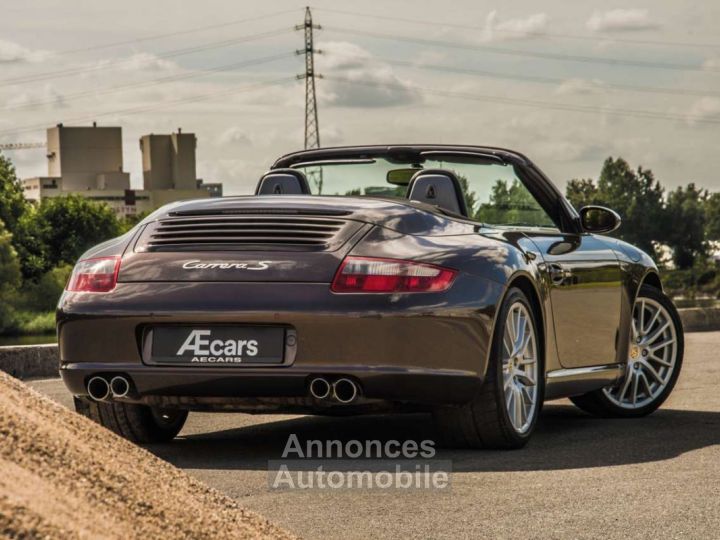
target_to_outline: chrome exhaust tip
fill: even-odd
[[[355,382],[346,378],[341,378],[334,382],[333,387],[332,385],[334,399],[341,403],[346,404],[353,402],[358,397],[358,388]]]
[[[311,380],[309,388],[310,390],[310,394],[316,399],[325,399],[329,396],[331,392],[331,388],[330,384],[326,379],[321,377],[318,377]]]
[[[95,376],[88,381],[87,390],[91,398],[97,401],[104,401],[109,398],[111,391],[108,382],[103,378],[99,376]]]
[[[110,384],[110,390],[114,398],[124,398],[129,394],[130,390],[130,384],[127,378],[123,376],[116,376],[111,379]]]

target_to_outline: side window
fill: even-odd
[[[515,178],[511,183],[503,180],[497,180],[493,187],[487,201],[480,201],[474,216],[478,221],[491,224],[517,226],[555,227],[554,222],[522,183]]]
[[[469,217],[480,222],[492,225],[509,226],[547,227],[556,229],[556,224],[521,181],[515,176],[510,167],[466,167],[459,166],[453,168],[458,176],[466,201]]]

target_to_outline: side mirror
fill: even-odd
[[[595,233],[609,233],[619,228],[621,224],[621,218],[617,213],[610,209],[599,206],[585,206],[580,211],[580,218],[582,227],[586,232]]]

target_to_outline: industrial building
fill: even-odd
[[[47,130],[47,144],[48,176],[24,179],[23,183],[26,199],[38,201],[44,198],[76,194],[109,205],[120,217],[136,215],[153,210],[167,203],[185,199],[222,196],[222,183],[205,183],[196,177],[196,136],[191,133],[183,133],[179,128],[177,133],[144,135],[140,140],[143,168],[143,190],[131,189],[129,173],[123,171],[122,133],[121,127],[67,127],[60,124]]]
[[[194,134],[182,133],[180,129],[175,133],[168,135],[160,135],[152,134],[141,137],[140,144],[142,155],[144,185],[146,189],[195,189],[196,180],[195,175],[196,165],[195,161],[196,139]]]

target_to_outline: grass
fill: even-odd
[[[55,311],[47,312],[19,311],[16,314],[11,327],[6,329],[2,334],[14,336],[50,334],[55,332]]]

